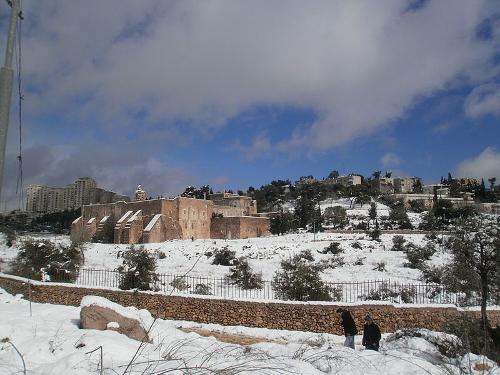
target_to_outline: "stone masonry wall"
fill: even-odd
[[[102,289],[85,288],[56,284],[33,282],[29,289],[28,280],[0,274],[0,287],[12,294],[22,294],[27,297],[30,293],[33,302],[48,303],[78,306],[85,295],[98,295],[123,305],[147,309],[153,314],[165,319],[185,320],[226,325],[242,325],[252,327],[320,332],[342,334],[335,311],[338,306],[333,303],[316,304],[312,303],[267,303],[187,297],[169,296],[158,294]],[[383,332],[392,332],[398,329],[416,327],[442,331],[446,322],[463,314],[472,314],[479,317],[479,312],[463,312],[451,307],[396,307],[392,305],[357,305],[348,307],[356,321],[358,328],[362,328],[364,315],[370,313]],[[500,324],[500,310],[490,310],[488,315],[492,325]]]

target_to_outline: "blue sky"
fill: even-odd
[[[394,175],[416,175],[431,183],[446,174],[500,178],[500,2],[491,0],[371,1],[290,1],[286,3],[263,1],[94,1],[78,2],[25,0],[22,42],[24,111],[23,134],[24,185],[37,182],[60,187],[81,176],[94,176],[100,186],[129,195],[139,183],[152,195],[176,195],[187,185],[209,184],[216,189],[240,189],[265,184],[274,179],[297,179],[304,174],[324,178],[332,169],[369,175],[375,170],[392,170]],[[8,147],[5,186],[7,206],[16,206],[18,129],[14,96]],[[7,7],[4,3],[0,19],[1,29],[6,30]]]

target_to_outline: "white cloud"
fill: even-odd
[[[500,115],[500,84],[485,84],[475,88],[467,97],[464,105],[465,107],[465,112],[467,116],[474,118],[489,114]]]
[[[494,34],[494,40],[475,40],[474,35],[477,26],[496,6],[488,1],[451,0],[433,1],[414,11],[407,11],[410,1],[291,1],[286,3],[263,1],[111,1],[25,1],[25,28],[27,34],[23,41],[27,90],[26,99],[31,111],[61,109],[70,114],[93,114],[116,124],[136,113],[145,113],[149,120],[187,120],[205,128],[223,127],[229,118],[257,105],[295,106],[312,109],[317,116],[316,122],[290,131],[293,135],[278,142],[277,149],[285,151],[295,148],[324,150],[374,132],[382,126],[400,117],[418,100],[445,88],[459,76],[475,83],[489,75],[491,58],[498,50],[498,33]]]
[[[269,138],[267,134],[261,133],[255,137],[249,145],[244,145],[238,140],[231,148],[239,152],[248,160],[253,160],[259,158],[268,154],[272,151],[272,145]]]
[[[401,161],[399,157],[396,154],[392,153],[385,153],[381,159],[381,162],[383,167],[392,167],[400,165]]]
[[[488,147],[477,156],[473,158],[465,160],[458,165],[456,175],[463,177],[467,177],[484,178],[486,182],[488,178],[495,177],[500,181],[500,152],[497,152],[493,147]]]

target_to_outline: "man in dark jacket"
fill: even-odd
[[[378,351],[379,347],[379,343],[381,338],[381,333],[378,325],[374,323],[370,315],[367,315],[365,318],[364,330],[363,335],[362,345],[364,345],[367,350],[373,350]]]
[[[358,332],[354,321],[349,311],[344,309],[340,308],[336,310],[336,313],[340,315],[340,323],[343,327],[345,338],[344,346],[349,347],[355,350],[354,341],[354,337]]]

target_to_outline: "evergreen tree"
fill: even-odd
[[[377,211],[376,204],[375,202],[371,202],[369,212],[369,216],[371,220],[375,220],[377,216]]]

